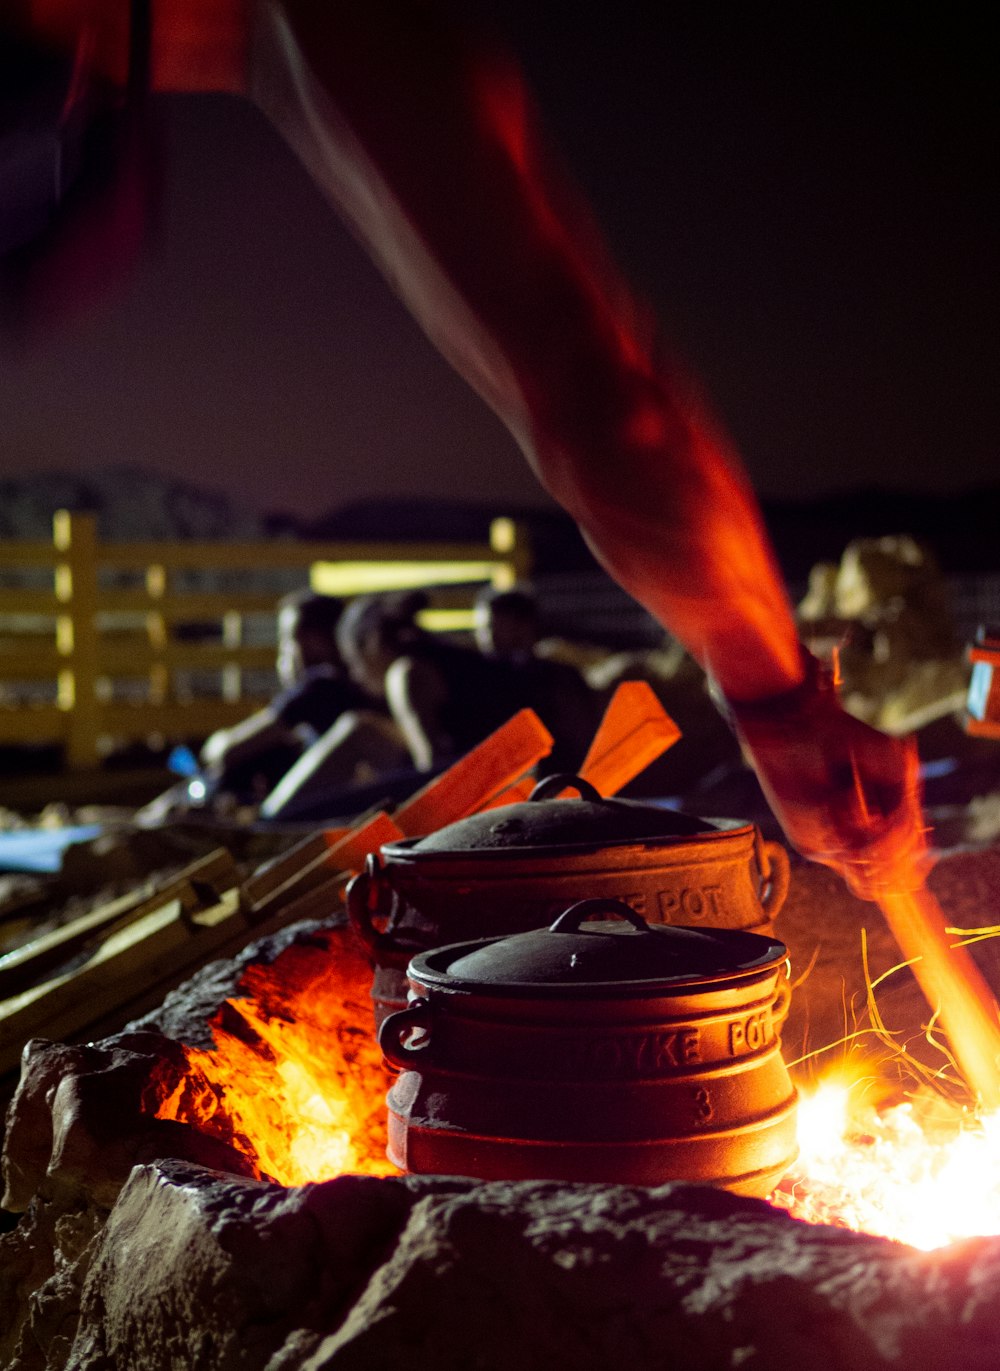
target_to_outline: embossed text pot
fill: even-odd
[[[577,902],[548,928],[506,938],[463,943],[420,954],[410,963],[409,976],[418,998],[383,1022],[379,1041],[388,1060],[403,1070],[389,1092],[389,1159],[409,1172],[512,1179],[543,1178],[651,1185],[674,1179],[717,1185],[751,1195],[766,1195],[796,1158],[795,1095],[775,1034],[774,1005],[786,973],[786,949],[772,939],[737,931],[651,926],[621,902],[600,899]]]
[[[646,803],[602,798],[590,784],[575,777],[552,776],[537,786],[530,800],[493,809],[448,826],[428,836],[388,843],[349,888],[348,913],[371,952],[376,969],[373,990],[377,1019],[406,1003],[405,966],[414,954],[456,941],[515,933],[543,927],[575,900],[603,896],[622,899],[651,922],[749,930],[769,936],[788,887],[789,858],[780,844],[764,841],[755,826],[746,822],[695,818]],[[580,797],[551,798],[572,785]]]

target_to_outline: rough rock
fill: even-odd
[[[494,1371],[572,1366],[577,1370],[699,1368],[822,1366],[827,1370],[987,1371],[1000,1357],[993,1296],[1000,1273],[1000,1241],[979,1241],[931,1257],[874,1238],[797,1223],[760,1202],[693,1187],[634,1188],[533,1182],[480,1184],[459,1179],[336,1180],[298,1190],[234,1180],[180,1162],[137,1167],[97,1242],[83,1292],[80,1324],[65,1364],[72,1371],[104,1371],[108,1367],[323,1371],[413,1364]]]
[[[213,1041],[209,1021],[223,1002],[235,992],[247,968],[257,963],[272,964],[287,948],[313,946],[320,957],[327,955],[328,943],[322,939],[321,932],[346,926],[346,915],[339,912],[326,919],[302,921],[252,943],[232,958],[207,963],[192,977],[167,995],[161,1005],[127,1026],[127,1031],[154,1031],[191,1046],[210,1047]]]

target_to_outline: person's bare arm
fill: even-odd
[[[530,99],[513,64],[437,5],[348,6],[337,10],[300,0],[270,10],[271,67],[259,66],[253,90],[439,348],[507,423],[543,483],[580,524],[596,552],[617,580],[690,646],[733,697],[752,698],[787,689],[803,679],[794,625],[752,495],[729,445],[678,368],[661,359],[646,315],[613,268],[589,213],[555,167],[542,141]]]
[[[919,854],[921,846],[914,749],[849,719],[798,645],[795,626],[755,500],[733,450],[687,377],[658,347],[646,313],[617,274],[588,211],[553,163],[516,66],[442,4],[407,1],[335,6],[316,0],[278,0],[258,6],[223,0],[163,0],[195,17],[196,47],[225,38],[215,56],[229,66],[228,89],[246,89],[278,126],[435,344],[506,423],[542,482],[575,519],[613,577],[686,644],[734,704],[741,733],[788,836],[801,850],[840,869],[862,890],[886,876],[890,853]],[[216,6],[229,17],[211,40],[207,19]],[[110,4],[112,0],[30,0],[57,6]],[[739,706],[760,703],[752,718]]]
[[[447,725],[446,713],[447,693],[441,675],[429,663],[410,657],[403,657],[394,662],[386,675],[386,701],[409,750],[415,766],[420,770],[429,770],[441,762],[452,758],[454,749]]]
[[[662,354],[647,316],[614,268],[589,213],[552,161],[518,70],[507,58],[437,5],[380,5],[331,10],[306,0],[287,0],[269,11],[271,66],[258,67],[253,91],[437,346],[503,419],[544,485],[573,517],[612,576],[677,636],[713,675],[732,706],[740,735],[785,831],[800,850],[837,868],[861,894],[913,878],[925,848],[913,742],[885,737],[843,713],[831,684],[803,651],[758,507],[731,444],[680,367]]]
[[[208,738],[201,750],[200,760],[203,765],[215,769],[230,767],[262,755],[273,747],[293,745],[297,740],[296,733],[283,724],[272,707],[265,707],[232,727],[219,730]]]

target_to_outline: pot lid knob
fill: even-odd
[[[600,804],[604,798],[592,783],[580,776],[569,773],[557,773],[544,778],[535,785],[527,799],[533,802],[542,801],[559,797],[565,789],[576,789],[581,799]]]
[[[549,931],[559,933],[578,933],[584,920],[597,915],[617,915],[626,920],[639,932],[653,932],[648,922],[624,901],[609,897],[594,897],[579,901],[568,908],[550,925]]]

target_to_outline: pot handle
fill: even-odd
[[[764,883],[761,895],[761,905],[768,918],[774,920],[783,905],[788,893],[790,881],[790,863],[787,851],[780,843],[764,840],[761,844],[762,871]]]
[[[790,1010],[792,995],[792,988],[789,976],[789,969],[787,964],[779,973],[772,1008],[772,1015],[776,1032],[780,1038],[782,1028]]]
[[[594,802],[601,802],[603,798],[598,790],[588,781],[582,777],[569,773],[558,773],[544,778],[535,785],[529,796],[529,801],[539,801],[556,798],[566,789],[576,789],[581,799]]]
[[[579,931],[580,924],[593,914],[614,914],[624,919],[640,932],[651,931],[650,926],[644,918],[623,901],[608,897],[594,897],[575,902],[550,925],[551,932],[572,933]]]
[[[350,922],[368,951],[382,965],[404,969],[413,951],[398,946],[392,933],[378,929],[373,922],[373,916],[388,917],[391,912],[391,902],[396,893],[376,853],[369,853],[366,859],[364,870],[352,879],[347,888],[346,907]]]
[[[418,997],[411,1002],[406,1009],[387,1016],[380,1027],[378,1035],[379,1046],[388,1061],[404,1069],[408,1069],[419,1063],[428,1064],[431,1060],[430,1032],[432,1020],[432,1011],[430,1003],[426,998]],[[424,1030],[420,1046],[412,1048],[403,1044],[402,1038],[413,1028]]]

